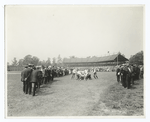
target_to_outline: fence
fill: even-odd
[[[7,66],[7,71],[21,71],[25,68],[23,66]]]

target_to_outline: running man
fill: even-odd
[[[76,73],[76,69],[73,69],[72,74],[72,75],[71,79],[75,78]]]
[[[98,79],[96,68],[94,68],[93,71],[93,77],[96,79]]]

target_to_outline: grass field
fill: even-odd
[[[140,116],[144,115],[144,111],[143,106],[144,108],[144,104],[143,97],[144,99],[143,92],[143,80],[136,80],[134,86],[131,87],[131,89],[127,89],[123,88],[120,84],[116,83],[112,85],[107,89],[106,90],[102,96],[101,94],[101,98],[97,104],[93,109],[93,111],[88,115],[101,116]]]
[[[23,93],[22,88],[22,83],[20,80],[20,72],[9,72],[7,75],[7,114],[9,117],[13,116],[17,117],[28,116],[143,116],[143,80],[139,80],[135,82],[135,84],[132,88],[128,90],[123,88],[121,85],[116,82],[115,72],[99,72],[98,75],[99,79],[94,79],[86,81],[71,80],[70,75],[63,77],[55,78],[54,82],[44,85],[37,91],[37,95],[33,97],[32,95],[27,95]]]

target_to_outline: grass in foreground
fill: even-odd
[[[89,115],[104,116],[142,116],[144,115],[144,111],[143,106],[144,106],[143,97],[143,79],[135,81],[135,85],[132,86],[131,89],[127,89],[123,88],[120,84],[116,83],[115,84],[110,86],[101,96],[102,96],[98,103],[94,107],[92,111]]]

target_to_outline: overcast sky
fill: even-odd
[[[119,7],[89,6],[51,6],[41,6],[5,6],[5,38],[7,50],[7,59],[11,64],[11,60],[15,57],[19,60],[29,54],[33,56],[37,56],[41,60],[47,60],[48,56],[52,59],[54,57],[58,57],[59,53],[62,58],[72,56],[81,57],[94,56],[98,56],[107,55],[108,50],[112,54],[120,51],[123,54],[128,58],[138,52],[143,50],[143,7],[138,6],[134,7]]]

